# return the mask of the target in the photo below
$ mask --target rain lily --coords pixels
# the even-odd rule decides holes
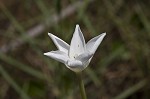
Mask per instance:
[[[59,38],[54,35],[50,33],[48,33],[48,34],[53,41],[56,46],[59,49],[56,51],[51,51],[43,54],[45,55],[56,60],[65,64],[66,66],[66,67],[75,72],[80,72],[86,68],[89,64],[95,52],[102,41],[106,34],[107,33],[103,33],[95,37],[89,41],[88,41],[86,45],[84,37],[80,29],[79,25],[76,25],[74,33],[72,38],[71,43],[70,45],[65,42]]]

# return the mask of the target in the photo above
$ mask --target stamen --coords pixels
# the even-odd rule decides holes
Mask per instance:
[[[75,58],[79,55],[75,54],[74,58]]]

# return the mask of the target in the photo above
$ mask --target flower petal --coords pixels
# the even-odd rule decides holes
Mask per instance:
[[[65,64],[69,59],[67,54],[61,51],[52,51],[50,52],[44,53],[44,55],[45,55],[52,58],[53,59],[54,59]]]
[[[78,60],[70,60],[66,62],[68,63],[67,64],[68,66],[74,68],[72,67],[82,66],[82,62]]]
[[[50,33],[48,33],[48,34],[53,41],[56,46],[59,50],[64,52],[67,53],[68,53],[69,47],[69,45],[65,42],[59,38],[54,35]]]
[[[98,47],[102,41],[106,34],[107,33],[103,33],[95,37],[94,38],[87,42],[86,46],[87,50],[94,54]]]
[[[74,57],[79,55],[82,54],[85,50],[85,42],[84,37],[80,29],[79,25],[76,25],[75,31],[72,38],[70,46],[69,54],[70,58],[74,58]]]
[[[77,57],[76,56],[76,60],[80,60],[83,64],[84,65],[87,61],[91,62],[89,60],[92,58],[93,54],[89,52],[86,52],[82,54]]]
[[[84,68],[82,62],[78,60],[68,60],[66,64],[67,67],[71,70],[75,72],[79,72],[83,70]]]

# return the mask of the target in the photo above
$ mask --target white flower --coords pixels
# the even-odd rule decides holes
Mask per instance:
[[[56,46],[59,49],[56,51],[51,51],[43,54],[54,59],[65,64],[69,69],[75,72],[80,72],[86,68],[90,62],[96,50],[102,41],[104,37],[106,34],[107,33],[103,33],[95,37],[89,41],[85,45],[85,41],[82,33],[80,29],[79,25],[76,25],[75,31],[72,38],[71,43],[69,46],[66,42],[65,42],[59,38],[54,35],[50,33],[48,33],[48,34],[53,41]]]

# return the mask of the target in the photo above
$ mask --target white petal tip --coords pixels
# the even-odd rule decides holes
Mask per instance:
[[[107,32],[105,32],[101,34],[103,34],[105,37],[106,33]]]
[[[100,33],[101,37],[105,37],[106,36],[106,32],[105,32],[101,34]]]
[[[52,53],[51,52],[44,53],[45,56],[50,56],[48,57],[52,56]]]
[[[56,37],[56,36],[51,33],[48,33],[48,36],[52,39]]]
[[[53,35],[51,34],[53,33],[48,33],[49,36]]]
[[[43,54],[47,56],[48,54],[49,53],[45,53]]]
[[[79,28],[79,24],[76,24],[76,28]]]

